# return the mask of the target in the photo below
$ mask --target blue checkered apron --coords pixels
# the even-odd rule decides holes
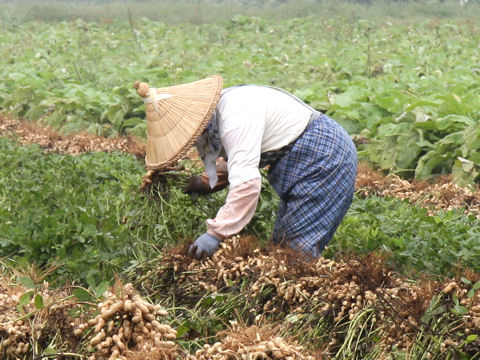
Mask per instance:
[[[329,242],[352,202],[357,166],[356,148],[346,131],[337,123],[326,115],[318,113],[316,117],[312,119],[306,129],[294,143],[292,148],[278,161],[271,165],[267,175],[271,184],[280,197],[279,211],[274,226],[273,240],[278,243],[285,243],[314,257],[318,256]]]

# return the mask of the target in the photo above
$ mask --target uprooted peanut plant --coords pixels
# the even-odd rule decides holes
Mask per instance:
[[[234,237],[223,242],[221,249],[209,259],[195,260],[185,255],[186,245],[175,248],[123,275],[131,284],[114,286],[99,298],[92,296],[91,301],[79,301],[71,287],[53,291],[45,284],[36,285],[32,290],[3,278],[0,288],[0,327],[1,353],[8,359],[29,358],[33,355],[54,351],[67,358],[76,354],[91,360],[112,359],[277,359],[386,358],[392,354],[423,355],[432,358],[445,358],[453,356],[478,356],[480,328],[480,275],[466,271],[461,277],[441,281],[432,279],[409,280],[387,268],[382,257],[373,255],[335,260],[320,258],[311,260],[303,259],[290,250],[278,247],[261,248],[251,237]]]

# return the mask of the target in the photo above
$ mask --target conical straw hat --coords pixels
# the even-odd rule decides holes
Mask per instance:
[[[173,166],[195,143],[205,128],[212,116],[220,97],[223,81],[221,76],[214,75],[199,81],[180,85],[155,89],[150,87],[147,83],[136,81],[134,87],[139,95],[143,97],[146,106],[147,128],[147,140],[145,161],[147,168],[154,170],[161,170]]]

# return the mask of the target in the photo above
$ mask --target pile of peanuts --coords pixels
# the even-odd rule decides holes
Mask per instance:
[[[254,326],[248,328],[240,326],[233,321],[231,330],[223,340],[212,345],[205,344],[203,349],[197,350],[194,356],[187,357],[188,360],[232,360],[236,359],[255,360],[279,359],[290,360],[314,360],[314,356],[306,355],[306,351],[303,347],[287,341],[279,336],[275,336],[269,331],[262,331],[262,329]]]
[[[19,295],[15,294],[1,293],[0,296],[0,338],[3,339],[0,344],[1,349],[0,353],[5,353],[8,355],[13,355],[20,356],[25,354],[29,351],[30,347],[29,341],[31,337],[31,329],[27,321],[19,320],[15,321],[16,313],[11,314],[11,309],[15,309],[18,304],[19,299]],[[21,317],[19,313],[17,317]]]
[[[0,356],[4,356],[7,358],[18,358],[29,354],[32,350],[31,343],[42,341],[48,337],[48,334],[55,333],[61,328],[68,333],[72,332],[73,328],[68,325],[71,320],[68,314],[68,310],[74,306],[74,301],[70,299],[67,293],[61,289],[53,291],[48,288],[48,283],[44,282],[34,290],[25,287],[19,284],[13,284],[2,277],[0,280]],[[42,306],[38,308],[35,304],[35,298],[41,298]]]
[[[462,315],[462,321],[460,329],[466,336],[471,335],[477,335],[479,338],[471,345],[480,347],[480,278],[476,276],[474,281],[462,281],[462,279],[458,279],[444,283],[443,286],[442,292],[444,296],[452,299],[456,298],[459,304],[462,308],[467,309],[466,313]],[[447,339],[441,343],[441,351],[446,351],[451,347],[457,347],[458,342],[451,339]]]
[[[156,319],[167,316],[167,311],[162,309],[160,305],[152,305],[141,298],[133,289],[132,285],[126,284],[120,295],[108,293],[105,301],[98,304],[99,314],[94,318],[84,323],[80,324],[74,332],[75,336],[80,336],[93,326],[93,331],[88,333],[89,344],[97,350],[87,359],[92,360],[102,359],[119,360],[126,360],[129,352],[161,353],[164,359],[175,359],[179,354],[175,341],[177,334],[176,330],[167,325],[162,324]]]
[[[384,177],[380,171],[374,171],[363,164],[359,166],[356,182],[356,191],[359,196],[366,197],[374,195],[385,197],[394,197],[402,199],[406,199],[411,203],[416,203],[428,209],[428,212],[431,216],[440,210],[460,210],[467,214],[473,214],[478,218],[480,215],[480,194],[478,190],[478,186],[460,186],[447,177],[440,177],[435,183],[411,181],[403,179],[397,175],[393,174],[389,174]]]
[[[287,250],[275,248],[264,251],[257,248],[248,253],[240,251],[240,244],[246,239],[236,236],[222,242],[221,247],[212,257],[198,261],[179,253],[170,258],[165,258],[163,262],[175,275],[175,291],[192,291],[221,292],[246,279],[245,296],[253,301],[262,299],[263,313],[278,314],[285,312],[303,314],[314,312],[332,315],[333,326],[341,326],[353,320],[362,311],[373,309],[374,313],[372,320],[376,328],[381,328],[382,342],[388,350],[394,347],[405,349],[410,348],[416,339],[416,333],[423,327],[419,317],[428,307],[433,296],[441,291],[439,282],[431,285],[433,291],[424,291],[427,285],[409,281],[384,267],[381,258],[372,266],[372,259],[364,261],[360,260],[336,261],[319,257],[303,266],[292,262],[286,254]],[[480,290],[467,300],[466,295],[469,289],[460,289],[457,295],[461,303],[469,306],[469,312],[461,319],[466,325],[466,333],[479,334],[478,329],[480,310]],[[329,346],[337,345],[342,341],[333,334]],[[266,286],[271,288],[266,297],[261,295]],[[156,275],[161,278],[163,269]],[[190,284],[199,284],[192,288]]]

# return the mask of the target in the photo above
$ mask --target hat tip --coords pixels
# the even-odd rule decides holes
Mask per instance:
[[[147,97],[149,94],[150,89],[148,84],[144,82],[136,81],[135,81],[133,85],[133,88],[135,88],[138,95],[139,95],[142,97]]]

